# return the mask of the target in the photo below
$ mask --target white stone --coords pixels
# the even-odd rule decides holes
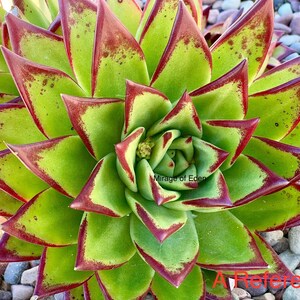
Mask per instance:
[[[12,300],[29,300],[33,294],[33,290],[34,290],[32,286],[18,285],[12,285],[11,288],[12,296]]]
[[[241,1],[242,0],[224,0],[223,5],[222,3],[222,8],[223,10],[234,9],[238,9],[240,7]]]
[[[252,1],[243,1],[242,3],[241,1],[240,9],[242,9],[243,7],[244,13],[248,11],[254,4],[254,2]]]
[[[283,236],[283,232],[280,230],[274,230],[276,231],[265,232],[261,233],[261,235],[266,241],[269,245],[274,246]]]
[[[282,4],[278,10],[279,15],[282,16],[292,14],[293,12],[292,8],[290,3],[284,3],[283,6]]]
[[[208,23],[213,24],[215,24],[220,13],[219,10],[215,9],[211,9],[209,12],[208,21]]]
[[[37,280],[38,270],[39,267],[37,265],[36,267],[29,269],[23,272],[21,279],[21,284],[30,285],[35,286],[36,280]]]
[[[298,254],[300,254],[300,226],[296,226],[292,228],[291,228],[288,235],[289,239],[289,243],[290,249],[293,253]]]

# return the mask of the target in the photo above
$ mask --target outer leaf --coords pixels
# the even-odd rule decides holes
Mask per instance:
[[[74,134],[73,129],[70,122],[62,101],[59,94],[63,93],[81,96],[82,95],[82,91],[71,78],[61,71],[33,63],[11,52],[5,48],[2,48],[3,53],[22,97],[34,120],[39,129],[47,136],[60,136],[66,134]]]
[[[124,121],[124,104],[122,100],[114,99],[101,99],[81,98],[64,95],[62,97],[66,105],[73,127],[81,137],[86,146],[92,155],[99,159],[103,158],[106,155],[114,150],[114,145],[120,141],[122,128]]]
[[[145,12],[141,21],[136,37],[140,44],[142,48],[145,55],[150,76],[153,74],[168,42],[176,15],[178,6],[178,0],[163,0],[161,1],[151,1],[146,5]],[[190,8],[195,19],[197,19],[197,13],[195,5],[193,1],[187,0],[186,3]]]
[[[67,196],[76,197],[80,191],[94,166],[95,162],[89,154],[78,136],[71,136],[67,137],[58,138],[38,143],[20,146],[12,145],[9,146],[12,152],[35,174],[54,188]]]
[[[20,103],[12,103],[8,104],[2,104],[0,107],[0,118],[1,122],[0,131],[0,149],[6,149],[6,144],[5,146],[4,141],[7,143],[15,143],[19,144],[35,142],[44,140],[45,138],[38,129],[29,114],[28,111],[24,105]]]
[[[187,10],[184,4],[180,0],[178,11],[170,39],[151,80],[151,85],[165,93],[171,101],[175,101],[181,96],[184,91],[191,91],[204,85],[210,81],[211,73],[211,55],[208,47],[197,25]],[[180,72],[176,72],[179,68]],[[176,89],[172,88],[176,85]]]
[[[95,299],[100,300],[105,300],[104,296],[101,291],[100,287],[97,280],[96,276],[92,276],[84,285],[84,292],[85,300],[91,300]]]
[[[21,11],[22,13],[29,22],[34,24],[40,27],[46,28],[49,26],[50,22],[50,14],[44,1],[26,0],[13,0],[13,4],[18,7]]]
[[[247,64],[245,60],[233,69],[218,79],[190,93],[190,95],[193,101],[194,105],[201,120],[214,119],[244,119],[248,105],[248,81]],[[222,97],[218,96],[222,93]]]
[[[298,123],[298,124],[293,130],[289,132],[289,134],[282,139],[281,140],[282,143],[284,143],[292,145],[298,147],[300,147],[300,138],[299,140],[300,132],[300,123]]]
[[[127,215],[130,211],[125,198],[125,185],[120,179],[116,167],[116,155],[112,153],[100,160],[83,189],[71,205],[72,208],[99,213],[113,217],[121,217]]]
[[[275,68],[273,68],[269,71],[264,73],[263,75],[253,82],[249,88],[250,94],[254,94],[260,92],[271,89],[288,82],[299,77],[300,73],[300,58],[296,58],[286,62]]]
[[[45,297],[49,295],[70,289],[75,288],[85,282],[88,278],[92,276],[92,272],[88,272],[84,271],[80,272],[74,270],[75,261],[76,253],[77,249],[75,245],[70,246],[57,248],[46,248],[42,256],[39,269],[39,273],[36,285],[35,294],[40,297]],[[58,260],[61,263],[57,264]]]
[[[246,203],[266,194],[274,192],[283,188],[288,184],[288,182],[274,173],[261,163],[252,157],[241,155],[240,156],[232,167],[224,172],[223,172],[230,192],[230,196],[235,205],[241,205]]]
[[[202,272],[204,276],[205,282],[206,292],[207,292],[206,296],[207,300],[232,300],[232,297],[230,288],[228,280],[225,281],[227,288],[226,288],[222,285],[223,284],[214,286],[214,282],[217,276],[217,272],[202,269]]]
[[[137,188],[136,177],[135,173],[134,168],[136,157],[136,150],[139,143],[144,134],[145,129],[142,126],[134,131],[119,144],[115,145],[115,149],[117,156],[117,169],[120,177],[126,186],[132,191],[137,192]]]
[[[18,209],[22,206],[23,202],[16,199],[12,197],[8,194],[1,190],[0,191],[0,216],[9,217],[15,214]]]
[[[260,269],[268,266],[267,265],[260,254],[253,238],[249,232],[240,221],[227,211],[223,212],[205,213],[196,213],[196,217],[194,220],[199,239],[199,246],[201,250],[198,260],[198,263],[205,268],[216,270],[237,270],[241,269],[245,270],[250,269]]]
[[[56,15],[57,16],[59,9],[58,1],[56,0],[45,0],[46,3],[50,11],[52,19],[55,19]]]
[[[229,196],[229,192],[224,178],[221,172],[218,169],[214,174],[210,176],[205,180],[199,183],[199,188],[188,191],[183,191],[179,200],[165,205],[169,208],[181,210],[215,211],[221,208],[231,207],[232,203]]]
[[[97,7],[92,1],[86,0],[59,0],[61,18],[61,22],[68,58],[78,82],[85,92],[87,96],[91,96],[91,77],[92,59],[96,21],[96,13]],[[69,94],[74,95],[74,92]]]
[[[41,256],[43,249],[44,248],[38,245],[32,244],[31,244],[4,233],[1,239],[0,244],[0,258],[3,263],[3,261],[7,262],[26,261],[36,259],[37,259]]]
[[[33,197],[38,193],[42,191],[49,186],[43,182],[28,170],[24,166],[9,150],[5,150],[0,152],[0,188],[13,197],[23,202],[29,201]]]
[[[134,213],[144,224],[161,243],[166,239],[177,231],[184,226],[187,220],[187,216],[185,212],[173,211],[175,210],[164,208],[166,207],[160,207],[155,203],[151,201],[147,201],[138,194],[136,194],[126,189],[126,198]]]
[[[172,106],[169,100],[160,92],[152,88],[145,86],[140,85],[130,81],[126,81],[126,86],[125,114],[125,121],[124,125],[123,136],[126,136],[136,128],[141,126],[148,130],[152,124],[160,119],[164,116],[170,111]]]
[[[205,285],[203,281],[202,273],[199,267],[195,266],[188,276],[186,278],[178,288],[173,286],[160,276],[156,273],[153,279],[151,286],[151,291],[157,299],[166,300],[172,299],[181,300],[186,300],[187,294],[189,300],[205,300]]]
[[[104,0],[100,0],[98,8],[97,26],[95,36],[95,43],[92,70],[92,75],[93,79],[92,84],[93,97],[113,97],[124,98],[125,94],[125,80],[128,79],[144,84],[148,84],[149,80],[148,75],[147,68],[143,52],[137,42],[120,22],[112,13],[107,6]]]
[[[163,131],[170,129],[176,129],[180,130],[183,135],[190,135],[195,136],[201,138],[202,134],[202,130],[201,123],[196,110],[189,95],[185,92],[179,100],[174,107],[163,119],[152,126],[147,133],[148,136],[154,135]]]
[[[16,237],[29,242],[46,246],[62,246],[70,244],[74,244],[77,242],[78,228],[79,227],[82,214],[69,208],[70,200],[52,189],[49,189],[39,194],[19,209],[17,213],[6,222],[2,224],[3,229],[10,234]],[[64,226],[60,226],[63,219],[64,221]]]
[[[222,166],[223,170],[229,167],[234,163],[248,143],[258,124],[259,119],[252,119],[250,120],[239,120],[235,121],[225,120],[206,121],[203,125],[204,129],[204,134],[203,139],[223,149],[229,153],[227,160]]]
[[[0,87],[1,93],[9,94],[14,95],[18,95],[18,91],[14,83],[10,73],[8,72],[4,72],[6,73],[0,73]]]
[[[113,218],[98,214],[88,213],[84,217],[80,228],[78,248],[76,263],[76,269],[79,270],[95,270],[93,271],[110,269],[118,267],[126,262],[134,255],[136,251],[130,237],[130,219],[128,216],[121,218]]]
[[[251,83],[259,72],[263,64],[265,58],[268,53],[269,46],[272,38],[273,22],[273,0],[259,0],[236,22],[215,42],[211,48],[212,53],[213,65],[219,68],[213,68],[212,76],[214,80],[224,74],[244,59],[248,59],[249,69],[248,67],[249,81]]]
[[[249,97],[249,107],[247,115],[247,118],[256,117],[260,117],[260,124],[255,132],[256,135],[276,140],[280,140],[292,130],[296,126],[300,119],[300,103],[299,99],[300,87],[300,79],[298,78],[289,82],[266,91],[254,94]],[[277,108],[270,111],[270,107]]]
[[[121,1],[113,0],[108,0],[107,3],[108,4],[110,8],[122,23],[124,25],[125,25],[129,32],[134,36],[137,30],[141,18],[142,12],[140,7],[135,0],[125,0]]]
[[[186,225],[162,243],[158,242],[149,230],[132,214],[131,231],[132,238],[139,252],[149,265],[174,286],[178,287],[190,272],[195,264],[199,253],[197,233],[194,226],[194,222],[191,215],[189,215]]]
[[[285,144],[270,140],[265,138],[253,137],[248,144],[244,152],[244,153],[253,157],[257,159],[264,164],[271,170],[280,176],[288,180],[291,180],[296,177],[300,177],[300,148],[291,146]]]
[[[246,205],[231,210],[232,213],[243,222],[246,226],[252,230],[263,231],[275,229],[284,228],[289,225],[290,222],[299,221],[300,206],[299,202],[300,198],[300,187],[296,185],[292,185],[278,192],[260,198]]]
[[[73,73],[70,67],[64,45],[63,38],[44,29],[37,27],[18,18],[11,13],[7,15],[6,20],[12,48],[15,53],[31,61],[61,70],[72,77]]]
[[[120,267],[112,270],[101,271],[96,274],[99,283],[102,289],[103,294],[105,295],[105,299],[111,300],[116,299],[136,299],[145,294],[149,288],[151,282],[154,275],[153,269],[149,266],[142,260],[138,254],[135,254],[127,263]]]
[[[64,300],[85,300],[83,288],[83,285],[81,285],[75,288],[65,292],[64,296]]]
[[[138,189],[143,197],[149,200],[153,200],[159,205],[171,201],[175,201],[180,197],[180,193],[171,190],[167,190],[162,187],[159,182],[159,174],[157,177],[152,171],[151,167],[146,159],[142,159],[138,164],[136,168],[137,178]]]

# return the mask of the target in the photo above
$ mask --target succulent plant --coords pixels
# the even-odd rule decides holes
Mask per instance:
[[[2,47],[3,54],[23,102],[1,104],[0,109],[0,200],[1,214],[9,219],[1,226],[5,232],[0,243],[0,261],[20,261],[41,258],[35,294],[41,297],[65,291],[67,299],[142,299],[150,290],[157,299],[231,299],[230,291],[221,285],[213,286],[218,271],[229,277],[237,270],[260,275],[266,272],[288,277],[292,275],[257,232],[299,225],[300,157],[300,103],[300,60],[296,59],[265,72],[271,53],[273,26],[273,0],[260,0],[244,15],[236,20],[209,48],[201,32],[202,11],[198,0],[149,0],[143,12],[133,0],[113,1],[61,0],[55,28],[60,35],[28,23],[9,13],[6,17],[7,34],[12,50]]]

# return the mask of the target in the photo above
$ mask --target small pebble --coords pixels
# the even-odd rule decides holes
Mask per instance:
[[[268,244],[272,246],[276,244],[283,236],[283,232],[280,230],[277,230],[273,231],[265,232],[261,233],[261,236],[265,239]]]
[[[289,26],[279,23],[275,23],[274,25],[274,29],[276,30],[280,30],[284,32],[286,34],[292,33],[290,32],[292,31],[291,28]]]
[[[290,0],[290,3],[293,11],[295,12],[299,12],[300,4],[298,0]]]
[[[13,285],[12,284],[11,289],[13,300],[29,300],[33,294],[33,290],[34,290],[32,286],[18,285]]]
[[[238,10],[236,9],[229,9],[231,10],[227,10],[220,13],[217,19],[217,23],[225,22],[229,17],[238,12]]]
[[[222,8],[223,10],[234,9],[238,9],[240,7],[241,1],[242,0],[224,0],[223,5],[222,3]]]
[[[288,234],[289,242],[289,246],[291,251],[296,254],[300,254],[300,226],[296,226],[296,227],[291,228]]]
[[[251,285],[249,281],[248,283],[248,287],[246,287],[246,285],[243,281],[239,281],[241,282],[238,282],[238,286],[243,289],[250,293],[250,295],[255,296],[260,296],[267,292],[267,288],[263,285],[265,284],[253,282],[252,283]]]
[[[215,9],[219,9],[217,10],[221,9],[223,2],[222,0],[218,0],[213,4],[212,8]]]
[[[237,296],[239,295],[236,295],[233,291],[231,295],[232,295],[232,300],[239,300],[241,299]]]
[[[36,282],[38,273],[38,266],[35,267],[30,269],[29,269],[23,272],[21,279],[21,284],[30,285],[34,286]]]
[[[30,264],[31,268],[35,267],[39,265],[40,265],[40,260],[32,260],[34,261],[30,261]]]
[[[245,290],[241,288],[233,288],[232,292],[237,295],[239,299],[243,299],[247,297],[251,297],[251,295]]]
[[[296,53],[293,53],[283,59],[283,62],[285,62],[296,58],[299,57],[299,54],[295,52]]]
[[[274,6],[275,10],[278,10],[279,7],[285,3],[285,0],[274,0]]]
[[[252,1],[243,1],[242,3],[241,1],[240,9],[243,9],[244,11],[244,13],[248,11],[254,4],[254,2]]]
[[[208,23],[213,24],[215,24],[217,21],[218,17],[220,13],[218,9],[212,9],[209,11],[208,22]]]
[[[54,296],[55,300],[64,300],[65,296],[64,298],[64,293],[58,293],[60,294],[55,294]]]
[[[12,284],[16,284],[20,283],[21,276],[23,272],[27,269],[29,265],[28,262],[11,262],[13,263],[9,263],[4,273],[4,279],[7,283]]]
[[[289,248],[289,242],[287,238],[285,237],[284,237],[280,239],[273,247],[274,250],[279,254],[285,251]]]
[[[297,255],[293,253],[289,250],[287,250],[280,254],[279,255],[279,256],[282,261],[286,266],[289,270],[294,271],[297,267],[300,262],[300,255]]]
[[[3,275],[7,267],[8,263],[4,263],[0,262],[0,276]]]
[[[291,286],[290,286],[284,291],[282,299],[285,300],[300,300],[300,289],[298,288],[294,288]]]
[[[282,16],[276,15],[275,18],[275,22],[278,23],[283,24],[288,26],[293,18],[293,14],[288,15]]]
[[[275,300],[275,296],[274,295],[270,293],[267,293],[263,295],[258,297],[254,297],[255,300]]]
[[[294,49],[297,53],[300,53],[300,42],[296,43],[295,43],[291,45],[290,44],[290,48]]]
[[[279,41],[288,46],[289,46],[294,43],[300,42],[300,36],[298,35],[284,35],[286,36],[282,36]]]
[[[0,299],[3,300],[10,300],[12,299],[12,295],[10,291],[6,291],[0,290]]]
[[[203,0],[203,4],[206,5],[211,5],[215,3],[217,1],[215,0]]]
[[[288,15],[293,13],[293,11],[290,3],[285,3],[279,7],[278,12],[280,16]]]
[[[292,34],[300,35],[300,13],[298,12],[299,13],[295,13],[292,20],[290,24],[290,29],[291,27]]]

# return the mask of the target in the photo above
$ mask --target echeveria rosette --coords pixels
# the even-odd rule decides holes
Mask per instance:
[[[1,241],[0,258],[5,261],[21,261],[42,257],[35,294],[41,297],[66,290],[67,297],[78,299],[140,299],[150,289],[157,299],[185,299],[186,295],[191,299],[230,299],[230,293],[225,289],[211,287],[218,270],[229,276],[237,269],[260,275],[266,270],[283,276],[291,274],[256,232],[297,225],[299,221],[299,94],[299,59],[293,60],[262,75],[270,56],[273,18],[272,1],[258,1],[246,15],[236,21],[209,49],[200,31],[202,11],[198,1],[149,0],[143,14],[134,1],[99,1],[97,5],[88,0],[62,0],[60,4],[60,17],[55,24],[58,35],[25,22],[9,14],[6,18],[8,35],[12,50],[2,49],[5,59],[24,102],[1,104],[0,109],[0,129],[1,143],[0,162],[1,214],[10,219],[2,225],[5,233]],[[126,27],[120,23],[111,10],[123,21]]]

